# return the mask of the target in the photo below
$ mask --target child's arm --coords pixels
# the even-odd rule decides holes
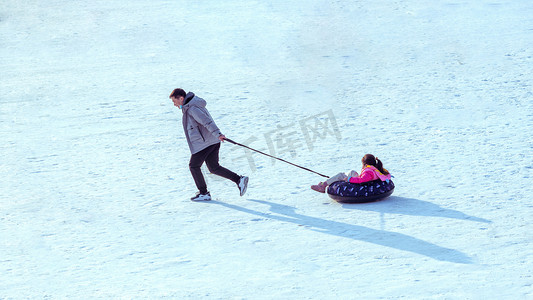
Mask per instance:
[[[359,183],[368,182],[374,180],[374,176],[373,176],[372,172],[364,172],[358,177],[349,177],[348,181],[351,183]]]

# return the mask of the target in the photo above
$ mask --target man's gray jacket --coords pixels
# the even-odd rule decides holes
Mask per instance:
[[[194,154],[210,146],[220,142],[219,137],[222,134],[209,113],[206,108],[206,101],[203,99],[194,95],[194,93],[188,92],[185,98],[184,104],[182,108],[183,116],[182,120],[184,131],[191,153]]]

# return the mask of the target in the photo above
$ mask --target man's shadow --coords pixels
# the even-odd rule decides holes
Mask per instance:
[[[457,250],[446,248],[400,233],[374,229],[362,226],[345,223],[307,216],[297,213],[294,207],[276,203],[260,200],[249,200],[254,202],[269,205],[271,213],[258,211],[228,203],[216,201],[210,202],[222,206],[246,213],[266,218],[278,220],[284,222],[288,222],[307,227],[314,231],[332,235],[366,242],[423,255],[437,260],[465,264],[471,264],[472,260],[469,256]]]
[[[387,205],[383,205],[379,202],[373,202],[361,204],[342,204],[343,208],[357,210],[378,212],[384,214],[413,215],[411,216],[439,217],[457,219],[485,223],[492,223],[490,220],[468,215],[456,210],[448,209],[429,202],[416,199],[392,196],[382,201],[387,201]]]

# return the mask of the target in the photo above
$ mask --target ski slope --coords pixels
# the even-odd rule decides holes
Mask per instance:
[[[275,299],[533,299],[532,161],[533,137],[533,2],[525,0],[477,1],[319,1],[194,1],[140,0],[130,1],[2,0],[0,10],[0,299],[86,298]],[[341,204],[309,188],[324,178],[228,143],[221,147],[221,165],[251,178],[247,194],[241,198],[233,183],[205,173],[213,201],[199,204],[188,200],[197,191],[188,169],[189,152],[181,124],[181,113],[167,97],[178,86],[207,100],[207,107],[226,137],[329,176],[353,169],[359,171],[363,154],[374,153],[393,174],[396,187],[393,197],[369,204]]]

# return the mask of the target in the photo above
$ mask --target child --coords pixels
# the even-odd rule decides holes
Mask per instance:
[[[362,159],[362,165],[363,165],[360,176],[356,171],[351,170],[347,176],[345,173],[340,173],[330,178],[324,182],[320,182],[319,184],[311,186],[311,189],[323,193],[325,193],[327,186],[337,181],[347,181],[353,183],[362,183],[377,180],[385,181],[390,179],[391,177],[390,173],[384,168],[382,162],[378,158],[371,154],[366,154]]]

